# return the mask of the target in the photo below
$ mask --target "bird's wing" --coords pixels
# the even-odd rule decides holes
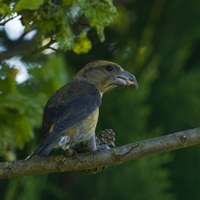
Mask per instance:
[[[51,127],[53,125],[52,131],[49,135],[48,133],[44,143],[48,143],[54,141],[62,136],[65,132],[79,123],[85,119],[94,111],[100,106],[101,102],[101,96],[99,91],[96,87],[89,83],[84,81],[71,81],[71,82],[56,92],[52,97],[46,107],[44,113],[44,124],[45,120],[50,123]]]
[[[84,81],[78,81],[74,80],[69,82],[68,84],[64,86],[52,95],[46,105],[44,110],[42,131],[44,135],[44,140],[31,155],[26,158],[29,159],[36,155],[40,156],[44,156],[48,155],[50,151],[54,148],[59,141],[62,136],[66,131],[80,123],[90,115],[94,111],[100,106],[101,102],[101,95],[98,89],[93,85],[88,82]]]

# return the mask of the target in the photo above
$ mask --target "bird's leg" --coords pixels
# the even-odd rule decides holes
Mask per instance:
[[[112,129],[105,129],[101,131],[96,134],[96,144],[97,148],[96,148],[95,152],[99,152],[97,151],[109,149],[115,147],[115,134]]]
[[[109,149],[115,147],[115,132],[114,134],[113,130],[109,129],[105,129],[101,131],[96,134],[96,142],[97,150],[92,153],[91,157],[92,159],[92,155],[93,155],[98,151],[105,149]],[[95,174],[100,172],[106,168],[106,166],[102,166],[104,167],[99,167],[92,169],[85,170],[82,172],[89,174]]]
[[[95,153],[99,151],[99,150],[103,150],[108,149],[115,147],[115,134],[112,129],[105,129],[101,131],[96,134],[96,137],[93,136],[91,139],[84,143],[88,150],[91,152]]]
[[[79,153],[88,152],[88,149],[91,153],[91,158],[92,160],[92,156],[97,152],[104,149],[107,149],[115,147],[115,133],[110,129],[105,129],[101,131],[97,133],[96,132],[96,136],[91,138],[90,140],[86,142],[80,143],[74,147],[70,151],[78,157],[78,155]],[[92,169],[85,170],[82,172],[89,174],[95,174],[100,172],[107,167],[105,166],[101,167],[99,167]],[[68,153],[67,155],[69,155]]]
[[[93,135],[89,140],[85,142],[85,145],[87,148],[91,153],[90,157],[92,161],[92,159],[93,155],[101,149],[99,149],[97,148],[95,135]]]
[[[81,153],[90,151],[91,152],[95,152],[93,151],[107,149],[115,147],[115,134],[112,129],[105,129],[101,131],[97,133],[96,132],[95,141],[93,136],[89,141],[80,143],[77,145],[73,147],[73,151],[75,151],[77,153]]]
[[[95,152],[97,149],[95,136],[96,135],[92,136],[89,140],[85,142],[85,144],[87,148],[90,152]]]

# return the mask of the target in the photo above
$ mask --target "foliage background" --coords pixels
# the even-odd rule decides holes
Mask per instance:
[[[113,2],[108,0],[103,1],[69,0],[52,1],[48,0],[30,1],[28,6],[24,0],[16,1],[2,0],[0,4],[1,23],[0,36],[1,50],[0,57],[1,61],[0,74],[0,125],[1,129],[0,152],[0,161],[20,159],[24,159],[39,144],[41,119],[44,105],[50,94],[64,84],[85,64],[96,59],[108,59],[118,63],[127,70],[136,75],[140,86],[137,91],[132,88],[118,88],[109,93],[104,95],[103,104],[100,111],[100,117],[97,129],[111,128],[115,131],[117,139],[117,146],[143,139],[166,134],[199,126],[200,106],[199,98],[200,94],[199,78],[200,74],[200,11],[200,2],[196,0],[191,1],[181,0],[172,1],[162,0],[155,0],[125,1],[117,0]],[[196,200],[200,198],[199,190],[200,184],[199,170],[200,166],[200,146],[193,147],[138,160],[117,166],[113,166],[96,175],[89,175],[78,172],[17,178],[12,180],[1,180],[0,185],[0,191],[2,199],[27,199],[31,200],[40,199],[125,199],[179,200],[190,199]],[[12,17],[15,11],[22,16],[21,20],[25,28],[24,34],[14,41],[9,38],[4,27],[4,21],[6,17]],[[17,64],[10,64],[9,59],[14,58],[21,61],[29,74],[27,81],[20,83],[15,80],[20,73]],[[56,45],[52,47],[58,49],[47,54],[42,46],[49,47],[56,41]],[[38,30],[32,39],[24,39],[25,35],[33,30]]]

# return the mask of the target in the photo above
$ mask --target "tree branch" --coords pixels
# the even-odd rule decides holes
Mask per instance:
[[[20,160],[13,162],[4,162],[0,163],[0,179],[12,178],[20,176],[37,175],[42,174],[63,172],[72,171],[77,171],[89,169],[123,163],[132,160],[160,153],[183,148],[197,144],[200,144],[200,128],[196,128],[163,136],[145,140],[110,149],[111,150],[104,150],[97,153],[91,157],[91,153],[84,153],[80,154],[76,157],[52,156],[43,158],[35,157],[29,160]]]
[[[56,42],[52,37],[49,42],[43,46],[39,47],[40,48],[36,48],[33,50],[29,49],[29,46],[30,48],[32,44],[33,46],[34,41],[25,41],[21,39],[21,42],[19,39],[18,42],[13,42],[13,44],[12,49],[9,50],[2,53],[0,53],[0,61],[2,61],[6,59],[8,59],[15,56],[29,56],[37,54],[49,48],[50,48],[55,51],[57,49],[54,49],[50,46]],[[20,47],[22,49],[19,49],[19,45]],[[26,46],[23,45],[26,44]]]
[[[0,19],[0,26],[3,26],[8,22],[19,16],[20,15],[15,15],[11,17],[6,19],[6,17],[5,16],[1,18]]]

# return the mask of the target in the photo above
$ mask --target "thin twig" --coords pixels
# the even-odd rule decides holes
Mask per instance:
[[[36,54],[46,49],[50,48],[50,47],[54,42],[55,44],[55,40],[51,38],[49,42],[43,46],[30,52],[22,54],[24,55],[22,56],[26,56]]]
[[[2,61],[18,55],[19,56],[28,56],[33,55],[39,53],[44,50],[52,47],[50,47],[53,43],[57,42],[53,39],[51,39],[48,43],[41,47],[33,50],[34,51],[26,52],[28,51],[16,52],[18,53],[14,52],[8,52],[0,53],[0,61]]]
[[[2,22],[0,22],[0,26],[3,26],[8,22],[19,16],[20,15],[16,15],[16,16],[11,17],[6,20],[5,20]],[[4,19],[2,18],[0,21],[2,21]]]

